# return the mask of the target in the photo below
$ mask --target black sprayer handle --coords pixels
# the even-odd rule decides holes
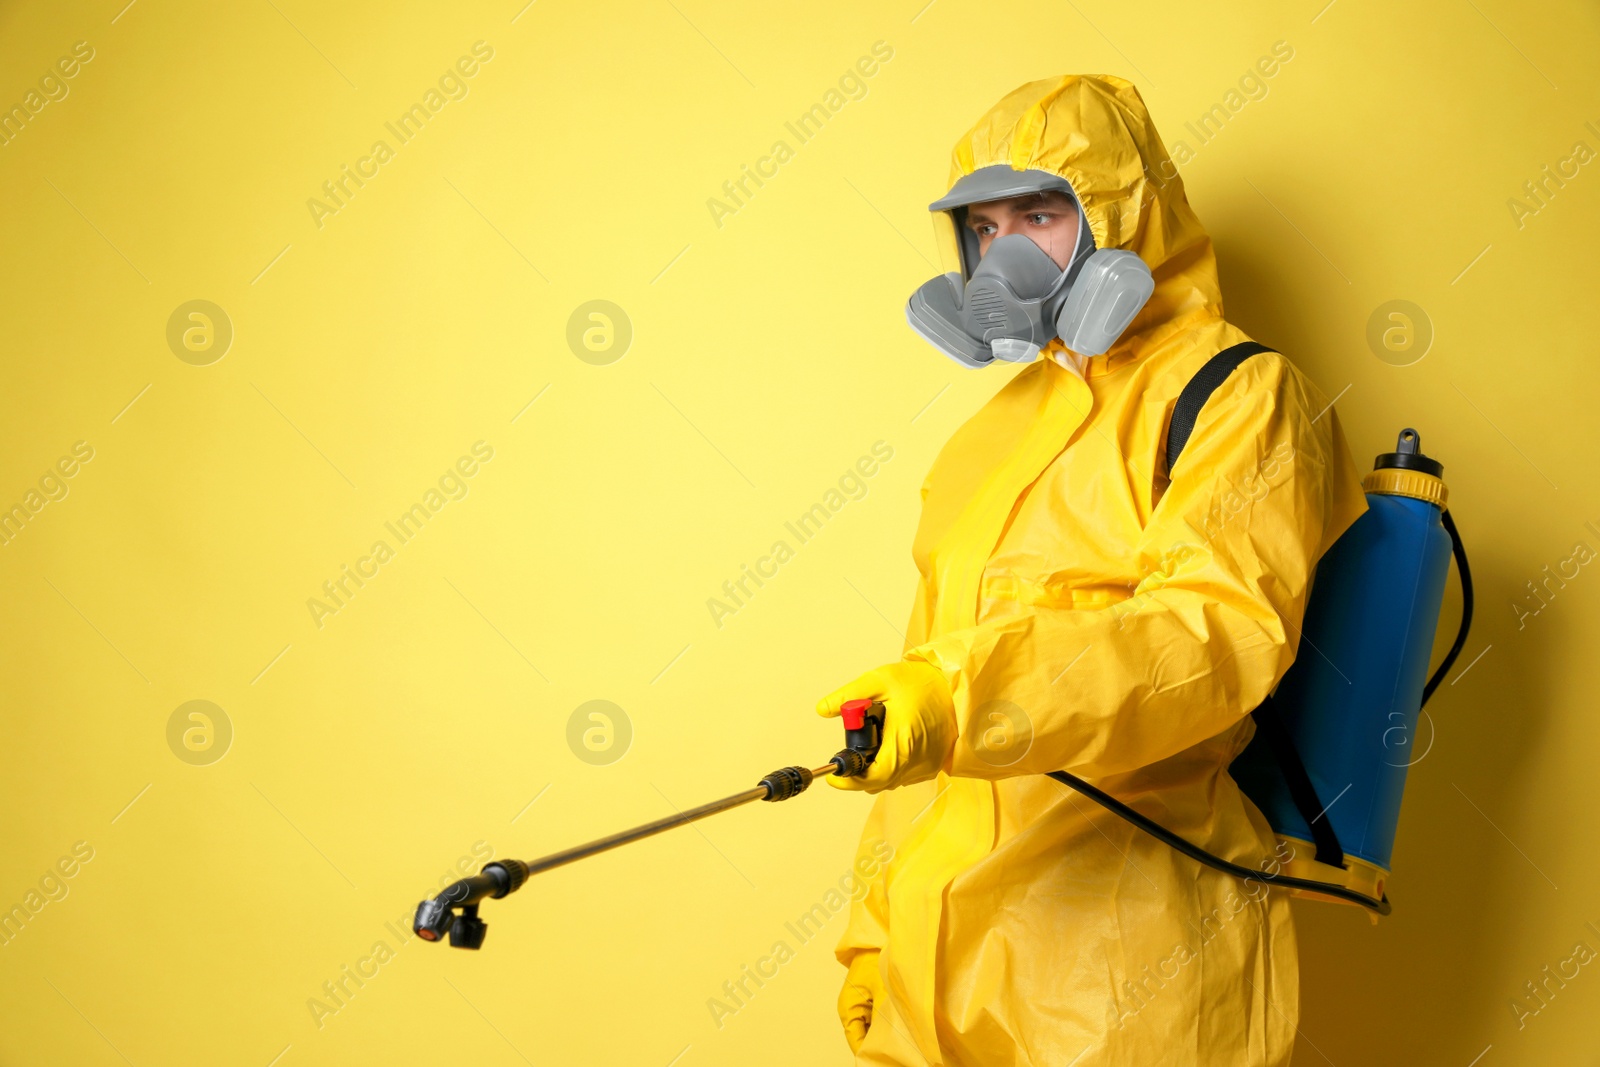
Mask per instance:
[[[864,776],[882,744],[885,709],[881,701],[867,699],[846,701],[841,709],[841,719],[845,727],[846,745],[832,760],[836,775],[843,777],[859,777]]]
[[[860,777],[866,773],[882,743],[884,715],[884,704],[868,699],[847,701],[841,708],[841,718],[845,727],[846,747],[833,757],[826,766],[813,770],[797,766],[782,768],[763,778],[759,784],[767,793],[762,799],[775,802],[789,799],[805,791],[817,775],[829,774],[842,777]]]

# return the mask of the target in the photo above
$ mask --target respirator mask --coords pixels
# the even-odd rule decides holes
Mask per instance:
[[[960,267],[928,281],[913,294],[905,308],[908,322],[916,332],[950,358],[967,367],[981,367],[996,361],[1031,363],[1043,348],[1058,337],[1069,350],[1083,356],[1103,355],[1120,336],[1154,292],[1152,273],[1136,254],[1123,250],[1097,249],[1082,206],[1067,180],[1046,172],[999,165],[980,169],[960,179],[945,197],[930,205],[950,267]],[[966,225],[966,212],[971,205],[1057,190],[1071,199],[1077,211],[1077,237],[1065,269],[1027,236],[1012,233],[994,239],[980,258],[977,237]]]

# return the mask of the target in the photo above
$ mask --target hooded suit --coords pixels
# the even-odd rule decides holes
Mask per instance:
[[[1043,775],[1065,768],[1199,845],[1239,864],[1273,870],[1275,836],[1226,771],[1254,732],[1250,715],[1293,661],[1315,561],[1366,508],[1359,477],[1330,401],[1282,355],[1265,352],[1246,361],[1203,407],[1183,457],[1169,480],[1163,455],[1167,425],[1179,391],[1212,355],[1249,337],[1225,320],[1212,245],[1133,84],[1113,76],[1070,76],[1027,84],[997,103],[955,146],[951,182],[984,166],[1046,171],[1069,181],[1099,247],[1131,250],[1152,270],[1155,293],[1107,353],[1088,358],[1053,343],[954,434],[926,477],[913,553],[920,577],[903,656],[935,666],[950,684],[959,732],[951,759],[934,780],[877,794],[861,839],[863,856],[885,841],[895,850],[853,910],[835,954],[850,970],[845,993],[872,999],[871,1024],[856,1062],[880,1067],[1278,1065],[1289,1063],[1298,1012],[1297,953],[1287,899],[1202,867]]]

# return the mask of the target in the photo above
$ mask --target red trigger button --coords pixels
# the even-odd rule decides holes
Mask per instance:
[[[845,702],[841,707],[841,718],[846,730],[860,730],[864,725],[866,710],[871,707],[874,701],[870,699],[858,699]]]

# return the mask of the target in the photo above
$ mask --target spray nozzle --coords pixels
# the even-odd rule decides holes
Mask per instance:
[[[415,916],[413,928],[417,935],[428,941],[441,941],[447,933],[452,947],[480,949],[486,935],[486,922],[478,917],[478,902],[486,897],[499,899],[521,887],[528,877],[528,866],[521,861],[508,859],[487,864],[478,875],[460,880],[447,887],[438,897],[420,902]]]

